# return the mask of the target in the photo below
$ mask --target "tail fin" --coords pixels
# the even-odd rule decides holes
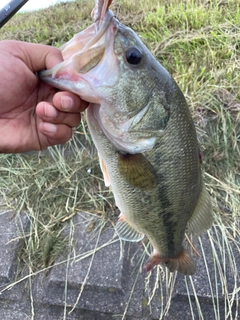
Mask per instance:
[[[190,256],[186,251],[184,248],[183,250],[178,256],[169,258],[161,258],[159,254],[155,253],[151,256],[145,265],[144,268],[145,271],[148,272],[152,270],[155,265],[161,264],[165,265],[169,270],[171,272],[177,271],[185,275],[192,275],[196,272],[196,267],[194,262]]]

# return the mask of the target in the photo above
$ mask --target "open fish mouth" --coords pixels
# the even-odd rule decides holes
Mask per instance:
[[[102,21],[97,21],[86,29],[77,34],[69,41],[60,48],[64,61],[51,69],[47,70],[43,70],[39,72],[39,77],[46,82],[55,87],[64,90],[68,90],[79,95],[88,102],[99,103],[99,101],[92,96],[93,87],[96,88],[101,83],[103,79],[112,79],[113,69],[116,65],[115,61],[111,64],[104,64],[104,57],[111,57],[114,59],[113,55],[111,55],[114,39],[117,32],[119,23],[117,19],[114,18],[114,14],[109,9],[101,20]],[[108,70],[106,69],[106,65],[113,66]],[[113,85],[113,83],[109,83],[109,85]]]
[[[83,31],[74,36],[70,41],[63,45],[60,49],[61,49],[64,60],[66,60],[76,53],[82,53],[87,52],[92,48],[97,48],[102,45],[105,41],[104,37],[98,44],[99,41],[104,35],[109,27],[111,21],[114,15],[113,15],[112,11],[108,10],[100,24],[96,22],[92,25]]]

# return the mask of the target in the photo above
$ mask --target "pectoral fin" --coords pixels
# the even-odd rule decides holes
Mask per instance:
[[[107,187],[109,187],[111,185],[109,175],[107,169],[107,168],[104,161],[103,160],[99,154],[99,161],[101,169],[103,174],[105,185]]]
[[[156,184],[155,173],[153,168],[144,156],[143,154],[119,154],[118,164],[118,168],[121,175],[126,181],[129,185],[142,189],[146,189],[146,190],[154,188]]]
[[[121,239],[126,241],[137,242],[143,239],[144,238],[144,234],[141,233],[134,229],[126,219],[124,215],[122,214],[121,213],[119,220],[116,225],[115,228],[115,230],[118,235]]]

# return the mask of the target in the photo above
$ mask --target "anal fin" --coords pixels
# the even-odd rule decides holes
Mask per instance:
[[[144,238],[144,234],[141,233],[133,228],[126,219],[124,215],[122,214],[121,213],[119,220],[115,226],[115,230],[118,235],[121,239],[126,241],[137,242],[143,239]]]

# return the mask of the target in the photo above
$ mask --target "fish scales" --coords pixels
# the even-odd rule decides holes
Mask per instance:
[[[193,130],[192,134],[189,134],[189,123],[185,125],[181,120],[181,101],[179,101],[179,107],[175,110],[171,110],[171,116],[164,135],[152,150],[143,153],[148,162],[155,170],[156,185],[151,189],[143,190],[128,184],[128,180],[119,173],[118,164],[119,154],[98,127],[93,125],[91,119],[88,121],[91,134],[95,143],[98,147],[100,155],[104,160],[109,174],[112,178],[111,183],[112,189],[118,206],[131,223],[137,226],[138,230],[147,235],[158,248],[161,248],[161,255],[166,256],[175,256],[182,249],[182,245],[179,239],[183,240],[187,222],[195,207],[201,185],[200,165],[198,157],[198,146],[193,124],[188,110],[182,102],[183,112],[186,108],[186,115],[189,119]],[[139,170],[136,166],[133,170]],[[175,240],[171,238],[173,233]],[[191,201],[186,201],[186,199],[191,199]],[[175,100],[174,95],[171,99]],[[155,228],[156,225],[160,227]]]
[[[183,242],[186,230],[193,233],[200,234],[211,226],[213,219],[210,199],[202,179],[198,142],[193,121],[184,96],[171,76],[144,45],[134,31],[120,23],[107,8],[111,2],[98,1],[94,13],[95,24],[81,32],[63,46],[62,53],[65,61],[50,70],[42,71],[40,78],[58,88],[75,92],[83,99],[90,102],[86,112],[87,123],[94,143],[98,151],[100,163],[106,185],[111,187],[116,203],[121,213],[115,228],[120,238],[130,241],[139,241],[146,235],[153,247],[154,251],[144,267],[149,272],[156,264],[164,264],[172,271],[178,271],[186,275],[193,274],[196,268],[194,262],[183,246]]]

